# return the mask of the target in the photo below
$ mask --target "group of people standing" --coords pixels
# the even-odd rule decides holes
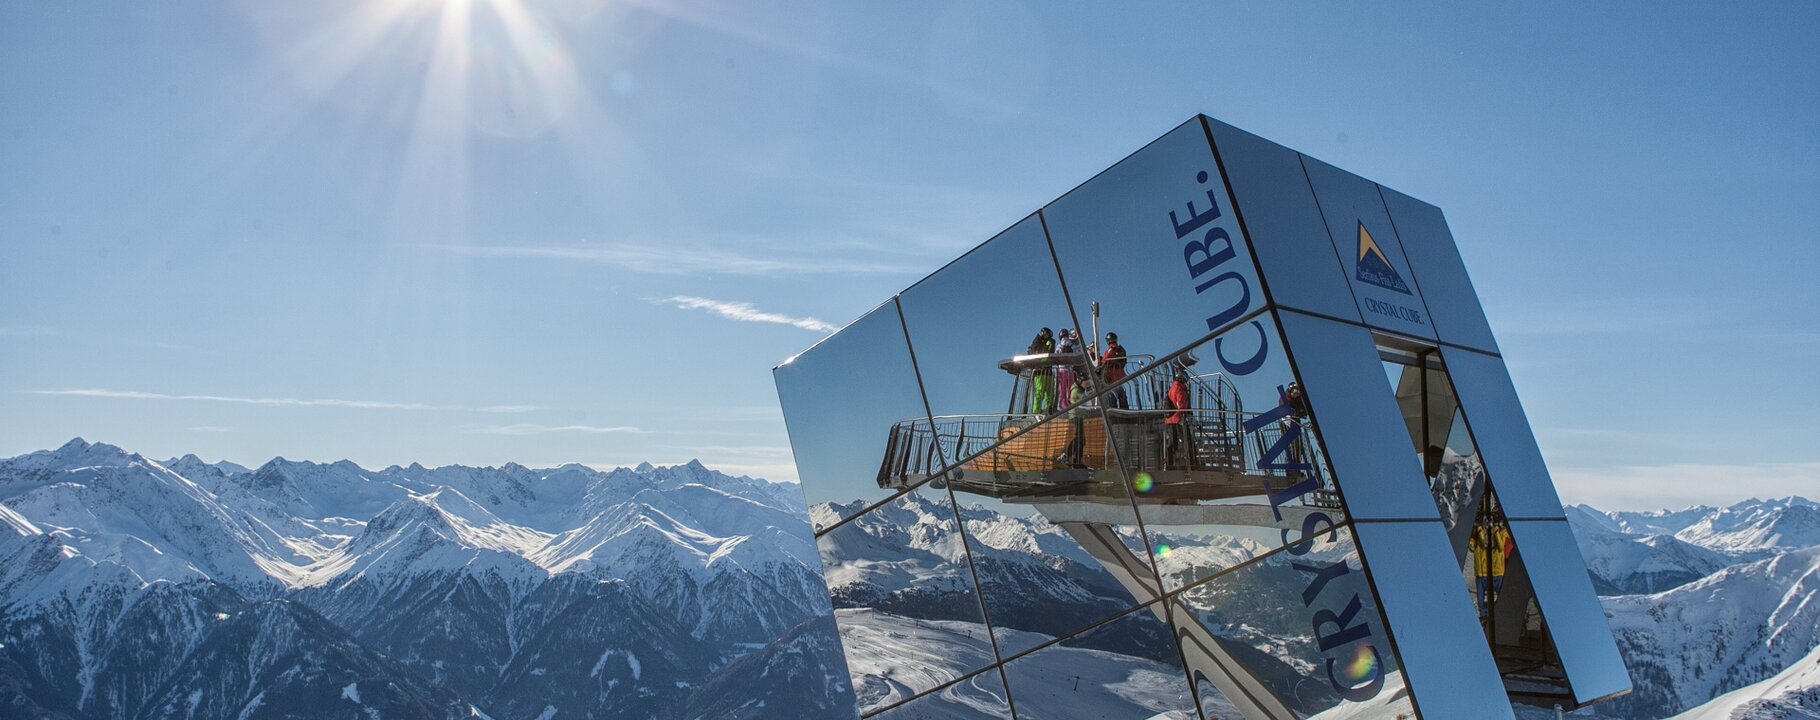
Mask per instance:
[[[1078,331],[1064,327],[1057,336],[1049,327],[1040,329],[1026,351],[1026,355],[1043,355],[1066,356],[1080,354],[1085,355],[1085,362],[1060,361],[1033,371],[1028,406],[1029,414],[1047,415],[1065,411],[1080,404],[1091,390],[1089,373],[1098,372],[1102,382],[1108,385],[1116,384],[1126,376],[1126,354],[1115,333],[1106,333],[1106,351],[1102,353],[1091,343],[1084,344]],[[1107,407],[1126,408],[1125,390],[1121,386],[1106,398]]]

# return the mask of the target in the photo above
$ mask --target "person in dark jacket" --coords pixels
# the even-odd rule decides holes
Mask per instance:
[[[1032,370],[1030,399],[1028,413],[1035,415],[1045,415],[1053,412],[1056,402],[1053,367],[1046,365],[1041,365]],[[1027,355],[1050,355],[1055,349],[1054,337],[1050,328],[1044,327],[1038,333],[1027,350]]]
[[[1287,434],[1296,428],[1305,429],[1305,421],[1310,415],[1310,411],[1305,393],[1297,382],[1290,382],[1283,391],[1283,403],[1289,410],[1289,414],[1277,422],[1282,433]],[[1288,449],[1288,459],[1291,464],[1301,464],[1307,456],[1303,448],[1310,441],[1307,433],[1301,433]]]
[[[1100,370],[1106,386],[1112,386],[1126,377],[1126,369],[1127,357],[1125,349],[1119,344],[1117,334],[1109,332],[1105,335],[1106,347],[1100,359]],[[1106,407],[1124,409],[1128,407],[1125,387],[1117,387],[1107,398]]]

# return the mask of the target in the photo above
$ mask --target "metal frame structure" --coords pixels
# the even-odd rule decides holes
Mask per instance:
[[[1628,692],[1631,686],[1492,333],[1440,209],[1202,115],[1195,117],[779,367],[774,373],[853,673],[857,709],[863,717],[1067,717],[1067,698],[1044,695],[1027,659],[1063,647],[1115,647],[1181,673],[1177,717],[1513,717],[1512,702],[1577,707]],[[993,537],[967,519],[975,505],[1063,534],[1079,546],[1051,564],[1057,577],[1096,591],[1077,608],[1048,604],[1008,578]],[[874,657],[850,639],[881,612],[982,631],[976,658],[921,669],[911,657]],[[868,576],[881,562],[853,548],[891,542],[887,514],[913,508],[925,519],[914,542],[948,550],[919,554],[920,586],[886,592]],[[1048,356],[1023,349],[1024,332],[1052,324],[1096,333],[1076,354]],[[1145,344],[1125,372],[1112,372],[1099,356],[1101,322]],[[1256,552],[1229,564],[1184,560],[1172,543],[1232,544],[1242,537]],[[861,669],[883,663],[928,680],[881,682]]]

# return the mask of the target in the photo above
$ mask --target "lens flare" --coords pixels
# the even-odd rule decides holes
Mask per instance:
[[[1140,493],[1148,493],[1154,488],[1154,479],[1148,472],[1138,472],[1133,479],[1133,486],[1136,491]]]
[[[1171,545],[1163,544],[1158,544],[1155,548],[1155,554],[1160,557],[1169,555],[1172,551]]]
[[[1350,658],[1342,657],[1338,665],[1341,677],[1337,679],[1348,686],[1354,686],[1374,676],[1378,670],[1378,657],[1372,646],[1366,643],[1353,645]]]

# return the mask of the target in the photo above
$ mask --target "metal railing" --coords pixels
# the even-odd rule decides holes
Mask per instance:
[[[1178,411],[1164,408],[1131,409],[1078,408],[1074,416],[1048,416],[1025,414],[955,415],[935,417],[932,424],[919,419],[900,422],[891,428],[878,479],[880,487],[902,487],[948,469],[985,465],[996,471],[1041,472],[1076,467],[1081,456],[1116,459],[1130,473],[1171,470],[1214,471],[1284,481],[1307,474],[1317,476],[1319,490],[1306,498],[1311,505],[1338,506],[1316,440],[1306,420],[1278,420],[1247,433],[1243,423],[1259,414],[1195,406],[1182,410],[1194,448],[1190,462],[1185,451],[1173,466],[1167,466],[1167,416]],[[1056,432],[1071,433],[1074,417],[1097,423],[1104,417],[1103,445],[1070,458],[1055,452],[1058,444],[1031,437],[1032,433]],[[1262,468],[1267,457],[1277,464],[1307,464],[1307,471]],[[1294,438],[1272,458],[1270,452],[1292,428],[1298,430]]]

